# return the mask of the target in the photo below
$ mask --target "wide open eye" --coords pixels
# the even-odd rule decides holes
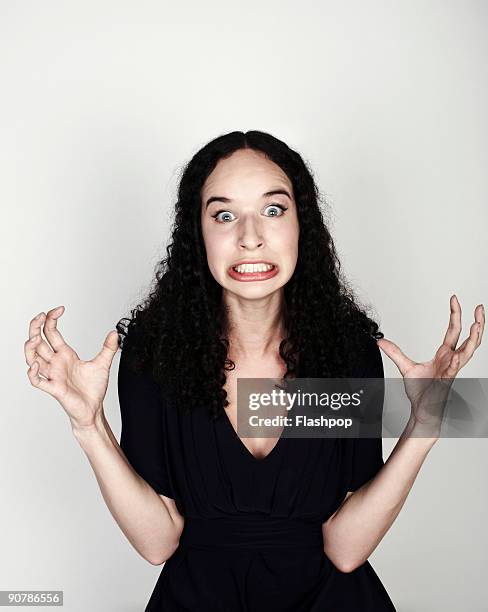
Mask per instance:
[[[212,217],[219,223],[226,223],[234,219],[229,219],[226,215],[234,215],[231,212],[223,209],[216,212]],[[273,210],[274,208],[275,212],[274,213],[266,216],[277,217],[282,216],[287,209],[288,208],[280,204],[271,204],[266,207],[265,211],[269,209]]]
[[[270,209],[276,208],[274,209],[279,209],[283,212],[279,213],[276,213],[270,216],[281,216],[283,215],[285,210],[287,210],[287,207],[284,206],[279,204],[272,204],[268,206],[267,205],[266,209],[272,208]]]
[[[220,220],[218,218],[221,213],[224,213],[224,215],[231,215],[233,214],[229,212],[231,211],[222,210],[218,210],[214,215],[211,216],[219,223],[225,223],[228,221]]]

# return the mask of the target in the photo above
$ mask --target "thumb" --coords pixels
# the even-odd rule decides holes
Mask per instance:
[[[385,338],[382,338],[376,341],[380,348],[395,364],[398,368],[402,376],[415,364],[410,358],[406,356],[398,346],[393,342]]]
[[[115,330],[111,330],[105,338],[104,343],[102,348],[96,356],[93,361],[97,361],[102,363],[109,369],[113,360],[113,359],[119,348],[119,343],[118,332]]]

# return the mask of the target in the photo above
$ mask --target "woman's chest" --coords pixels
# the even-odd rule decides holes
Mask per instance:
[[[326,519],[336,508],[344,496],[346,466],[343,460],[342,439],[312,439],[281,436],[262,459],[255,457],[239,438],[228,417],[224,414],[216,422],[209,419],[207,410],[203,407],[190,415],[178,415],[172,412],[167,425],[167,455],[173,488],[180,501],[180,506],[187,516],[217,517],[244,513],[261,514],[278,517],[299,517],[313,520]]]
[[[275,361],[259,362],[252,364],[248,364],[236,363],[236,369],[226,372],[226,382],[223,388],[226,391],[228,404],[225,409],[225,417],[235,433],[237,438],[247,452],[257,460],[264,460],[273,451],[280,441],[280,437],[273,437],[269,436],[263,437],[256,436],[250,437],[238,436],[238,431],[239,415],[238,411],[243,409],[238,402],[238,379],[260,379],[267,378],[277,380],[281,380],[286,371],[286,365],[280,360]]]

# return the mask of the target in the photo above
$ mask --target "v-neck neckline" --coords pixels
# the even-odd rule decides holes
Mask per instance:
[[[232,423],[225,409],[222,411],[224,412],[223,417],[231,431],[238,444],[243,450],[249,458],[253,461],[257,463],[263,463],[267,461],[271,456],[277,454],[278,448],[282,443],[284,439],[283,435],[285,428],[283,428],[282,432],[272,449],[263,457],[256,457],[247,447],[243,442],[239,436]]]

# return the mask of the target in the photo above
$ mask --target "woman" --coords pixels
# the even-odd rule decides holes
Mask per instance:
[[[367,559],[395,520],[427,455],[439,436],[416,436],[419,408],[413,404],[409,423],[385,464],[381,438],[240,438],[237,434],[236,378],[351,377],[384,378],[380,348],[394,361],[405,378],[453,378],[480,344],[484,325],[483,306],[478,305],[468,339],[456,350],[461,328],[461,307],[452,296],[450,323],[443,343],[432,360],[423,364],[413,362],[378,331],[378,326],[357,303],[341,276],[333,241],[322,219],[315,182],[300,156],[270,134],[231,132],[212,141],[195,155],[181,176],[171,245],[157,271],[155,285],[147,300],[116,326],[124,342],[117,379],[123,430],[119,446],[104,416],[103,405],[111,364],[119,345],[117,332],[110,332],[96,358],[82,362],[56,329],[62,306],[31,320],[25,351],[31,384],[53,395],[68,413],[74,433],[94,470],[108,508],[135,549],[152,564],[165,564],[146,610],[250,611],[387,611],[396,609]]]

